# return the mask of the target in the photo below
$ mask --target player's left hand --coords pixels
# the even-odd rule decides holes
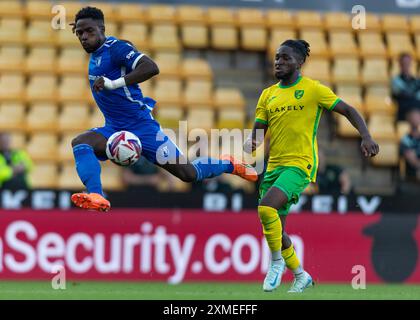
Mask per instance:
[[[361,144],[361,150],[365,157],[372,157],[378,154],[379,152],[379,145],[369,136],[370,137],[363,138]]]

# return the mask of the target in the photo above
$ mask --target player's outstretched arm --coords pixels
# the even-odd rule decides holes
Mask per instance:
[[[248,137],[244,144],[243,148],[245,152],[250,153],[251,153],[257,149],[260,144],[264,141],[264,138],[268,128],[267,124],[260,122],[256,121],[254,124],[251,135]],[[263,130],[263,135],[259,134],[258,130]]]
[[[346,117],[350,122],[358,131],[362,139],[361,146],[362,153],[367,157],[371,157],[376,155],[379,151],[379,146],[372,138],[369,132],[365,122],[362,117],[355,108],[351,106],[340,100],[334,108],[333,111],[338,113]]]
[[[159,69],[156,63],[152,59],[145,55],[143,55],[138,62],[135,68],[129,73],[123,77],[115,80],[111,80],[105,77],[101,77],[95,80],[93,87],[96,92],[105,89],[111,90],[116,89],[121,87],[143,82],[151,78],[159,73]]]

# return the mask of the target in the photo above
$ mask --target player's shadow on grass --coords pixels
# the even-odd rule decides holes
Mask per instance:
[[[381,219],[378,223],[372,224],[363,229],[363,234],[373,238],[373,242],[371,254],[372,263],[377,274],[386,282],[403,282],[412,274],[416,267],[418,256],[418,249],[416,241],[414,237],[414,232],[417,226],[418,214],[404,214],[404,216],[393,214],[382,214]]]

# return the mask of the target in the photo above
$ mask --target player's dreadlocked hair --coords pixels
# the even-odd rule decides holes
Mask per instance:
[[[90,18],[94,20],[98,20],[104,22],[104,16],[103,12],[99,9],[95,7],[91,7],[89,6],[83,8],[76,14],[75,18],[75,22],[76,24],[79,19],[83,19]]]
[[[292,40],[290,39],[285,41],[280,45],[284,45],[287,46],[291,48],[302,57],[304,63],[306,61],[306,57],[310,55],[310,47],[309,43],[304,40]]]

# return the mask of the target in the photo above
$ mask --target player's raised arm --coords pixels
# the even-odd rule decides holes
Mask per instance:
[[[340,100],[334,107],[333,111],[338,113],[346,117],[350,122],[358,131],[362,139],[361,146],[362,153],[367,157],[371,157],[376,155],[379,151],[379,146],[372,138],[369,132],[365,122],[362,117],[355,108]]]
[[[139,51],[127,41],[119,41],[111,46],[111,58],[114,63],[124,69],[126,74],[117,79],[113,80],[103,77],[98,78],[93,85],[95,91],[99,91],[104,89],[111,90],[134,84],[143,82],[151,78],[159,73],[159,69],[156,63],[149,57]]]

